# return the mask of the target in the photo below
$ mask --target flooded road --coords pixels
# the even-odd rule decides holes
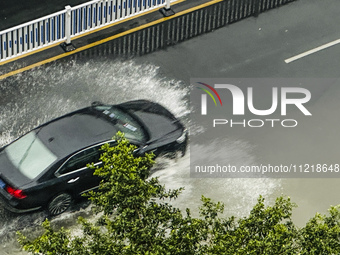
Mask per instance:
[[[150,64],[140,64],[138,60],[121,61],[101,58],[84,61],[73,61],[55,64],[34,70],[6,80],[1,84],[1,132],[0,141],[1,145],[5,144],[39,124],[78,108],[87,106],[93,101],[101,101],[107,103],[118,103],[134,99],[148,99],[161,103],[169,109],[189,127],[193,135],[201,133],[199,126],[193,125],[189,117],[190,109],[188,96],[190,84],[166,75],[163,68]],[[177,160],[159,159],[154,175],[159,177],[161,182],[169,188],[185,187],[185,191],[174,204],[182,209],[189,207],[197,216],[197,209],[200,205],[201,194],[226,203],[226,215],[245,216],[256,202],[259,195],[263,195],[269,202],[273,202],[276,197],[282,194],[289,195],[300,206],[295,211],[294,218],[298,224],[302,224],[317,211],[324,212],[330,205],[339,203],[337,194],[340,190],[337,179],[279,179],[263,178],[237,179],[221,178],[209,179],[190,178],[190,150],[186,156]],[[40,225],[47,215],[43,212],[14,216],[1,210],[2,220],[0,224],[0,240],[3,254],[22,254],[15,240],[15,231],[20,230],[34,235],[40,232]],[[252,164],[257,161],[260,154],[265,155],[271,152],[272,146],[262,146],[260,140],[254,139],[251,134],[240,139],[231,135],[227,138],[228,150],[223,152],[224,155],[242,163]],[[78,216],[92,217],[91,209],[85,206],[59,216],[53,219],[54,224],[74,228],[74,222]],[[340,95],[338,90],[333,89],[324,100],[326,109]],[[213,142],[206,145],[206,149],[212,153],[218,155]],[[278,139],[285,140],[284,136],[277,135]],[[262,150],[256,150],[260,145]]]
[[[1,83],[1,129],[0,144],[4,145],[39,124],[78,108],[87,106],[93,101],[101,101],[107,103],[118,103],[134,99],[149,99],[160,103],[169,109],[190,128],[188,95],[189,93],[188,84],[164,75],[161,68],[151,64],[138,64],[134,61],[120,61],[101,58],[97,59],[81,62],[72,61],[37,69],[6,80]],[[190,152],[186,156],[177,160],[161,159],[155,167],[156,171],[154,175],[159,176],[161,181],[169,188],[185,187],[185,191],[174,205],[184,208],[188,207],[192,208],[195,214],[200,203],[201,194],[223,201],[227,204],[226,214],[240,216],[245,215],[256,201],[257,197],[261,194],[268,198],[274,198],[277,192],[281,190],[281,180],[267,179],[218,179],[214,180],[204,179],[193,179],[189,177]],[[43,212],[20,215],[12,215],[1,210],[0,237],[1,253],[6,254],[21,254],[15,240],[15,231],[20,230],[34,235],[39,232],[41,223],[47,215]],[[74,222],[80,214],[91,218],[91,210],[85,206],[84,208],[77,208],[70,212],[51,219],[54,224],[70,227],[74,227]],[[238,154],[241,161],[246,157],[252,157],[248,145],[235,142],[229,153]],[[191,127],[192,132],[200,132],[196,127]]]
[[[60,64],[53,64],[47,67],[37,69],[1,82],[0,93],[0,113],[2,117],[0,125],[1,131],[0,144],[4,145],[38,125],[73,110],[90,105],[94,100],[113,104],[135,99],[147,99],[161,103],[171,110],[178,117],[186,121],[189,111],[185,97],[189,92],[182,82],[159,75],[159,67],[152,65],[139,65],[131,61],[114,61],[106,59],[99,59],[80,63],[73,61]],[[0,207],[0,243],[1,247],[0,254],[15,254],[14,250],[18,248],[15,241],[15,231],[20,230],[31,232],[40,228],[37,228],[47,215],[43,212],[15,216],[6,212]],[[52,220],[57,224],[67,225],[76,220],[79,215],[91,213],[90,209],[80,209],[73,213],[62,215]]]
[[[338,22],[331,22],[331,19],[339,19],[335,8],[322,11],[316,0],[308,0],[310,4],[309,8],[302,8],[305,1],[301,1],[289,6],[263,14],[257,19],[251,18],[164,50],[129,60],[121,60],[99,57],[74,61],[62,61],[35,69],[7,79],[0,82],[0,145],[5,144],[39,124],[68,112],[88,105],[93,101],[101,101],[107,103],[118,103],[134,99],[148,99],[161,103],[183,121],[190,129],[191,135],[200,134],[200,127],[191,122],[189,116],[190,111],[189,100],[190,78],[231,77],[249,78],[268,77],[310,78],[331,77],[339,77],[337,57],[340,53],[340,47],[335,47],[290,64],[283,62],[286,58],[340,37],[338,33]],[[195,215],[202,195],[224,202],[226,206],[226,215],[244,216],[249,212],[259,195],[263,195],[269,204],[280,194],[288,195],[300,206],[293,211],[293,218],[297,225],[301,226],[317,212],[326,213],[329,206],[340,204],[339,195],[340,191],[339,178],[311,179],[306,178],[276,179],[268,178],[234,179],[224,178],[204,179],[190,178],[190,152],[185,157],[177,160],[159,159],[155,175],[169,188],[185,187],[184,193],[173,203],[181,208],[190,207]],[[312,123],[314,129],[299,130],[293,138],[296,142],[289,150],[279,151],[270,141],[262,139],[266,134],[258,136],[248,133],[241,137],[231,134],[224,139],[228,146],[224,152],[225,156],[244,164],[254,164],[264,157],[278,156],[287,161],[298,156],[298,151],[305,150],[306,159],[312,156],[327,161],[336,158],[338,153],[340,119],[338,115],[340,92],[339,85],[330,86],[319,92],[318,97],[313,106],[313,112],[317,113]],[[7,214],[0,208],[0,254],[22,254],[15,240],[15,231],[20,230],[36,234],[40,231],[38,227],[46,216],[43,212],[17,216]],[[52,219],[53,223],[74,228],[73,222],[79,216],[92,217],[90,209],[84,206]],[[286,144],[288,135],[281,131],[271,134],[277,144]],[[213,155],[218,155],[214,142],[206,145],[206,149]],[[313,147],[322,146],[322,150],[313,150]],[[329,125],[316,126],[324,121]],[[326,0],[330,5],[334,0]],[[312,14],[314,19],[310,20]]]

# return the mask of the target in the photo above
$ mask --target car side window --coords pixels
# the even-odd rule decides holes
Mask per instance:
[[[69,159],[61,168],[58,172],[60,175],[72,172],[73,171],[86,167],[87,164],[91,163],[95,163],[99,162],[99,160],[101,152],[99,149],[101,147],[93,147],[78,153]]]

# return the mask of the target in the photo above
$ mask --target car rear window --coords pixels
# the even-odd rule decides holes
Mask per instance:
[[[30,179],[34,179],[36,177],[41,173],[54,162],[55,162],[57,158],[39,139],[34,131],[32,131],[12,143],[5,148],[5,152],[7,156],[15,167],[24,175]]]

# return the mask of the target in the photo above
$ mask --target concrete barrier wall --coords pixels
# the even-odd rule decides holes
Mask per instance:
[[[252,16],[256,16],[263,12],[286,4],[296,0],[225,0],[192,12],[173,18],[158,24],[116,39],[82,52],[76,54],[75,58],[79,57],[83,55],[89,56],[93,55],[97,56],[104,55],[113,55],[123,57],[123,56],[130,57],[136,55],[142,55],[171,46],[194,37],[214,30]]]

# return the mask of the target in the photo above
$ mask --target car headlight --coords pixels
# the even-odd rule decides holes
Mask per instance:
[[[177,143],[183,143],[186,139],[187,133],[187,129],[184,129],[183,132],[180,137],[179,136],[176,140]]]

